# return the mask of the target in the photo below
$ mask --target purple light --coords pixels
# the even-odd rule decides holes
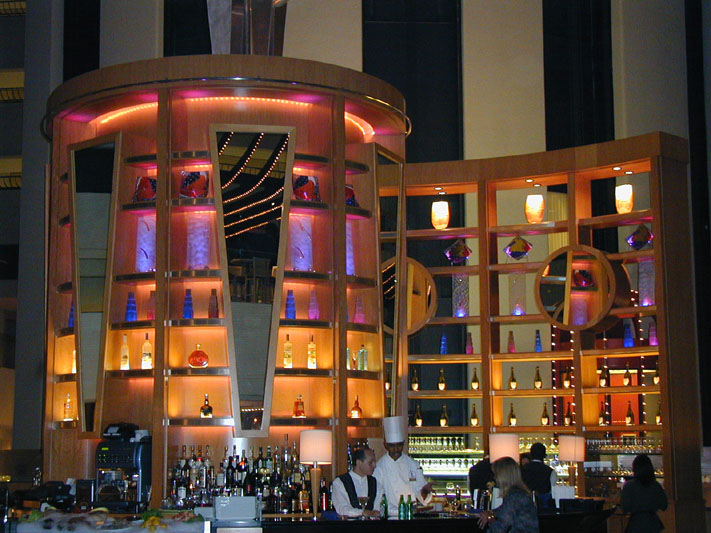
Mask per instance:
[[[511,314],[513,315],[511,316],[522,316],[526,314],[524,309],[519,305],[517,304],[514,308]]]

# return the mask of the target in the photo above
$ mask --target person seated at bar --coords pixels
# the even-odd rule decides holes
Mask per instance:
[[[522,477],[525,484],[530,491],[535,491],[539,507],[542,509],[550,507],[554,505],[552,495],[552,487],[557,483],[557,476],[556,471],[542,462],[546,455],[546,448],[542,443],[538,442],[531,445],[530,450],[531,461],[520,468]]]
[[[494,510],[487,510],[477,514],[479,527],[483,529],[488,525],[489,533],[501,533],[505,532],[520,533],[538,533],[539,525],[537,512],[529,491],[523,482],[520,469],[515,460],[509,457],[502,457],[493,463],[492,468],[494,473],[496,485],[501,492],[503,503]]]
[[[397,516],[400,497],[402,495],[405,501],[411,496],[413,502],[418,501],[422,504],[428,504],[432,497],[432,484],[426,482],[420,465],[403,452],[404,444],[407,435],[405,418],[401,416],[385,417],[383,421],[385,447],[387,452],[377,463],[374,475],[382,486],[388,502],[389,515]]]
[[[531,462],[531,456],[529,452],[525,452],[520,454],[519,461],[520,467],[522,468],[526,465]]]
[[[658,532],[664,529],[663,523],[657,514],[658,510],[665,510],[668,505],[667,497],[663,487],[655,478],[654,466],[647,454],[640,454],[635,457],[632,464],[633,478],[625,482],[621,492],[621,500],[622,510],[626,513],[630,513],[630,518],[626,529],[626,533],[646,532]]]
[[[332,498],[334,508],[340,516],[354,517],[362,516],[369,517],[377,517],[381,514],[378,508],[383,492],[380,484],[372,474],[376,466],[374,450],[367,448],[357,448],[351,456],[352,470],[339,476],[333,481],[332,488],[333,493]],[[359,501],[359,497],[367,497],[368,501],[363,509]]]

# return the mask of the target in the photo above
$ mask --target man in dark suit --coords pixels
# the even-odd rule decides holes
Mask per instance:
[[[544,463],[543,461],[546,456],[546,448],[542,443],[538,442],[532,445],[530,449],[530,454],[531,458],[530,462],[520,468],[523,480],[527,487],[537,495],[539,508],[545,508],[554,506],[552,495],[552,486],[554,486],[557,480],[557,475],[555,471]]]

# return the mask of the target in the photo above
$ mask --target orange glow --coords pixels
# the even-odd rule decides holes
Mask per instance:
[[[529,194],[526,199],[525,204],[525,209],[524,209],[526,218],[529,223],[534,224],[542,222],[544,217],[545,203],[543,195],[539,194]]]
[[[431,221],[434,228],[438,230],[442,230],[448,228],[450,217],[448,201],[436,201],[432,203],[431,210]]]
[[[142,104],[125,108],[99,116],[98,119],[100,124],[104,124],[114,119],[119,118],[127,114],[142,110],[147,109],[157,108],[158,104],[157,102],[151,102],[153,103]]]
[[[361,132],[366,139],[368,139],[373,136],[375,132],[372,126],[366,121],[357,116],[352,114],[348,112],[345,112],[344,117],[346,121],[351,123],[357,127]]]
[[[631,212],[634,206],[634,197],[633,186],[630,184],[623,184],[621,185],[617,185],[615,189],[615,203],[618,214],[623,214]]]
[[[212,165],[210,164],[197,164],[195,165],[189,165],[184,167],[186,171],[192,171],[207,170],[211,169]]]
[[[306,102],[302,102],[284,99],[280,99],[259,97],[233,96],[224,96],[222,97],[201,97],[187,98],[186,101],[193,102],[213,102],[217,101],[238,102],[249,102],[264,103],[283,104],[294,105],[304,107],[309,107],[313,104]]]

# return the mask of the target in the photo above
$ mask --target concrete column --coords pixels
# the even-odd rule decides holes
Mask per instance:
[[[163,56],[163,27],[164,21],[163,0],[101,0],[100,31],[100,67],[140,60],[157,58]]]
[[[19,242],[19,257],[15,386],[15,399],[13,441],[13,449],[40,449],[43,414],[43,389],[45,365],[45,245],[45,166],[49,163],[50,146],[40,133],[40,126],[49,93],[62,82],[63,26],[63,0],[27,0],[25,33],[28,37],[25,49],[25,93],[23,115],[23,139],[22,145],[23,161]]]

